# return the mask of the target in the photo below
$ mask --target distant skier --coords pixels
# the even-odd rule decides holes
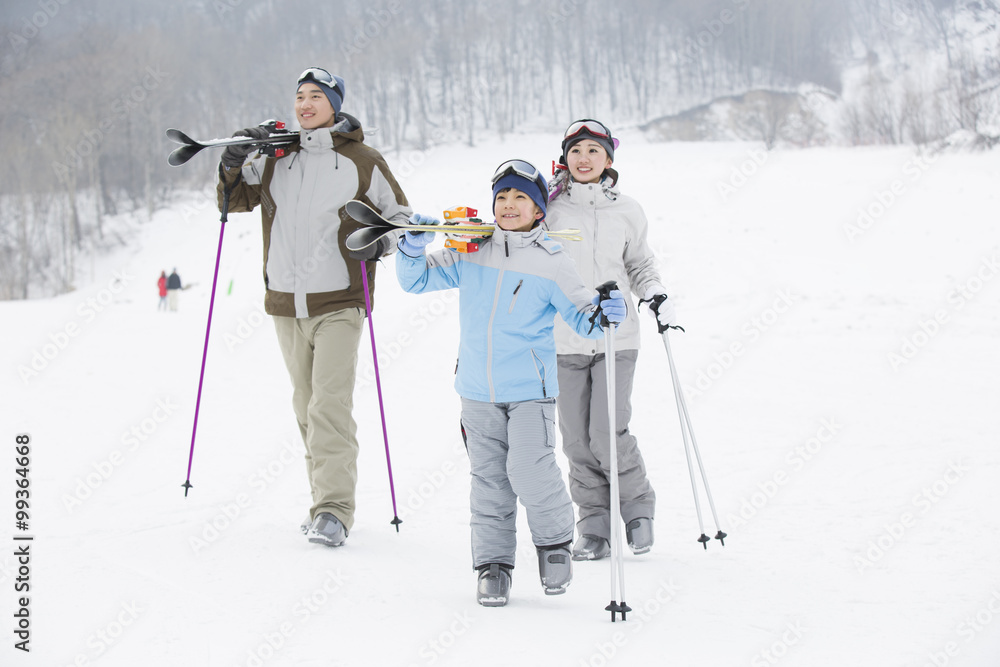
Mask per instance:
[[[471,466],[471,522],[473,566],[478,572],[477,601],[484,606],[503,606],[507,602],[515,558],[515,523],[518,499],[525,508],[531,535],[538,554],[540,578],[546,594],[562,594],[573,577],[570,553],[574,527],[574,511],[555,457],[555,396],[559,394],[552,323],[557,312],[580,335],[595,339],[604,335],[600,325],[590,322],[598,297],[581,281],[568,254],[538,226],[545,215],[548,194],[545,180],[534,166],[518,159],[501,164],[492,179],[496,231],[473,253],[460,253],[445,249],[426,257],[424,251],[433,234],[422,232],[405,232],[395,264],[400,285],[412,294],[458,287],[461,329],[455,387],[461,398],[461,419]],[[621,294],[616,291],[600,305],[610,321],[620,322],[626,311]],[[437,222],[416,214],[412,221],[422,224]]]
[[[161,271],[161,275],[158,280],[157,283],[159,294],[158,310],[166,310],[168,305],[167,300],[167,296],[168,292],[167,287],[167,276],[165,271]]]
[[[353,526],[356,502],[358,444],[356,423],[352,415],[358,349],[366,312],[361,260],[365,260],[373,294],[377,258],[395,251],[395,234],[357,253],[349,253],[342,240],[360,226],[344,212],[345,203],[355,198],[372,206],[386,217],[406,221],[412,211],[383,157],[365,143],[360,121],[340,111],[346,89],[343,79],[315,66],[304,71],[297,80],[294,107],[301,130],[298,143],[287,148],[284,157],[248,156],[257,149],[246,146],[229,146],[222,154],[217,189],[220,207],[228,190],[230,212],[250,211],[261,205],[264,248],[265,311],[272,315],[279,345],[293,385],[293,408],[306,451],[306,466],[312,497],[309,515],[300,527],[312,543],[335,547],[343,544]],[[260,138],[269,133],[259,125],[235,133]]]
[[[174,267],[168,279],[166,284],[170,311],[178,311],[178,298],[179,292],[183,289],[181,280]]]
[[[555,230],[571,228],[581,229],[583,241],[569,245],[568,251],[585,282],[615,279],[628,303],[634,293],[647,300],[663,295],[649,306],[658,305],[659,322],[675,325],[673,304],[666,296],[656,264],[656,258],[647,241],[648,222],[639,203],[618,191],[618,173],[611,168],[617,143],[608,128],[598,121],[586,119],[573,122],[563,135],[560,173],[553,179],[545,228]],[[608,419],[606,359],[603,351],[562,322],[556,322],[559,383],[563,390],[558,399],[559,421],[564,451],[569,463],[570,492],[579,509],[578,540],[573,549],[573,560],[596,560],[610,553],[610,439]],[[647,478],[645,466],[635,437],[627,430],[631,413],[631,393],[640,339],[637,319],[632,318],[617,329],[615,356],[617,453],[620,503],[629,548],[638,555],[652,549],[655,494]]]

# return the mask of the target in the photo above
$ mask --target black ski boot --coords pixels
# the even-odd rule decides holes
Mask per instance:
[[[572,565],[569,541],[562,544],[542,547],[536,547],[539,560],[539,575],[546,595],[556,595],[564,593],[572,578]]]
[[[477,568],[479,572],[477,591],[477,601],[480,605],[488,607],[498,607],[505,606],[508,600],[512,579],[510,565],[495,563],[490,563]]]

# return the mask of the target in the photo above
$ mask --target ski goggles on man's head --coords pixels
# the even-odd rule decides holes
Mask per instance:
[[[302,72],[297,81],[298,85],[311,81],[322,84],[342,94],[336,80],[332,74],[322,68],[315,67],[311,67]]]
[[[611,139],[611,133],[608,128],[598,121],[590,119],[584,119],[572,123],[567,129],[564,134],[564,141],[571,139],[584,132],[597,137]]]

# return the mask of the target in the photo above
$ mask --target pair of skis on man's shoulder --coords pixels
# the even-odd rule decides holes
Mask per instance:
[[[299,142],[298,132],[287,129],[285,122],[273,120],[263,121],[259,126],[269,131],[269,136],[262,138],[256,138],[245,136],[236,136],[224,138],[199,141],[191,138],[182,131],[171,128],[166,131],[167,138],[181,146],[172,151],[168,157],[168,165],[173,166],[179,166],[184,164],[205,148],[240,145],[258,148],[267,155],[280,157],[284,155],[283,147]]]
[[[467,217],[461,217],[452,222],[434,225],[418,225],[388,220],[362,201],[352,200],[346,204],[347,214],[366,227],[353,232],[345,241],[349,250],[356,251],[368,247],[387,234],[400,229],[436,233],[442,233],[469,238],[490,236],[495,228],[494,224],[485,223],[473,217],[476,211],[469,209],[461,209],[473,212]],[[204,149],[237,145],[252,146],[271,156],[281,157],[285,146],[298,143],[299,134],[288,129],[283,122],[270,120],[259,125],[268,130],[269,136],[262,139],[240,136],[199,141],[191,138],[179,129],[168,129],[166,133],[167,138],[181,145],[168,155],[168,163],[172,166],[183,165]],[[579,230],[548,231],[547,235],[565,240],[580,240]]]

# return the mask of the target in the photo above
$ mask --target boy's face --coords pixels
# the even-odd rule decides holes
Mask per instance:
[[[494,204],[494,215],[498,225],[502,229],[508,231],[529,231],[534,225],[536,221],[543,217],[543,213],[529,196],[524,192],[514,188],[509,188],[498,192]]]
[[[329,100],[323,91],[316,84],[307,82],[301,85],[296,94],[295,105],[296,116],[302,129],[307,130],[323,127],[332,127],[335,119],[335,112]]]
[[[612,160],[608,157],[607,152],[602,146],[595,141],[589,139],[585,139],[573,145],[566,154],[567,165],[574,180],[580,183],[593,183],[599,180],[605,169],[611,166]]]

